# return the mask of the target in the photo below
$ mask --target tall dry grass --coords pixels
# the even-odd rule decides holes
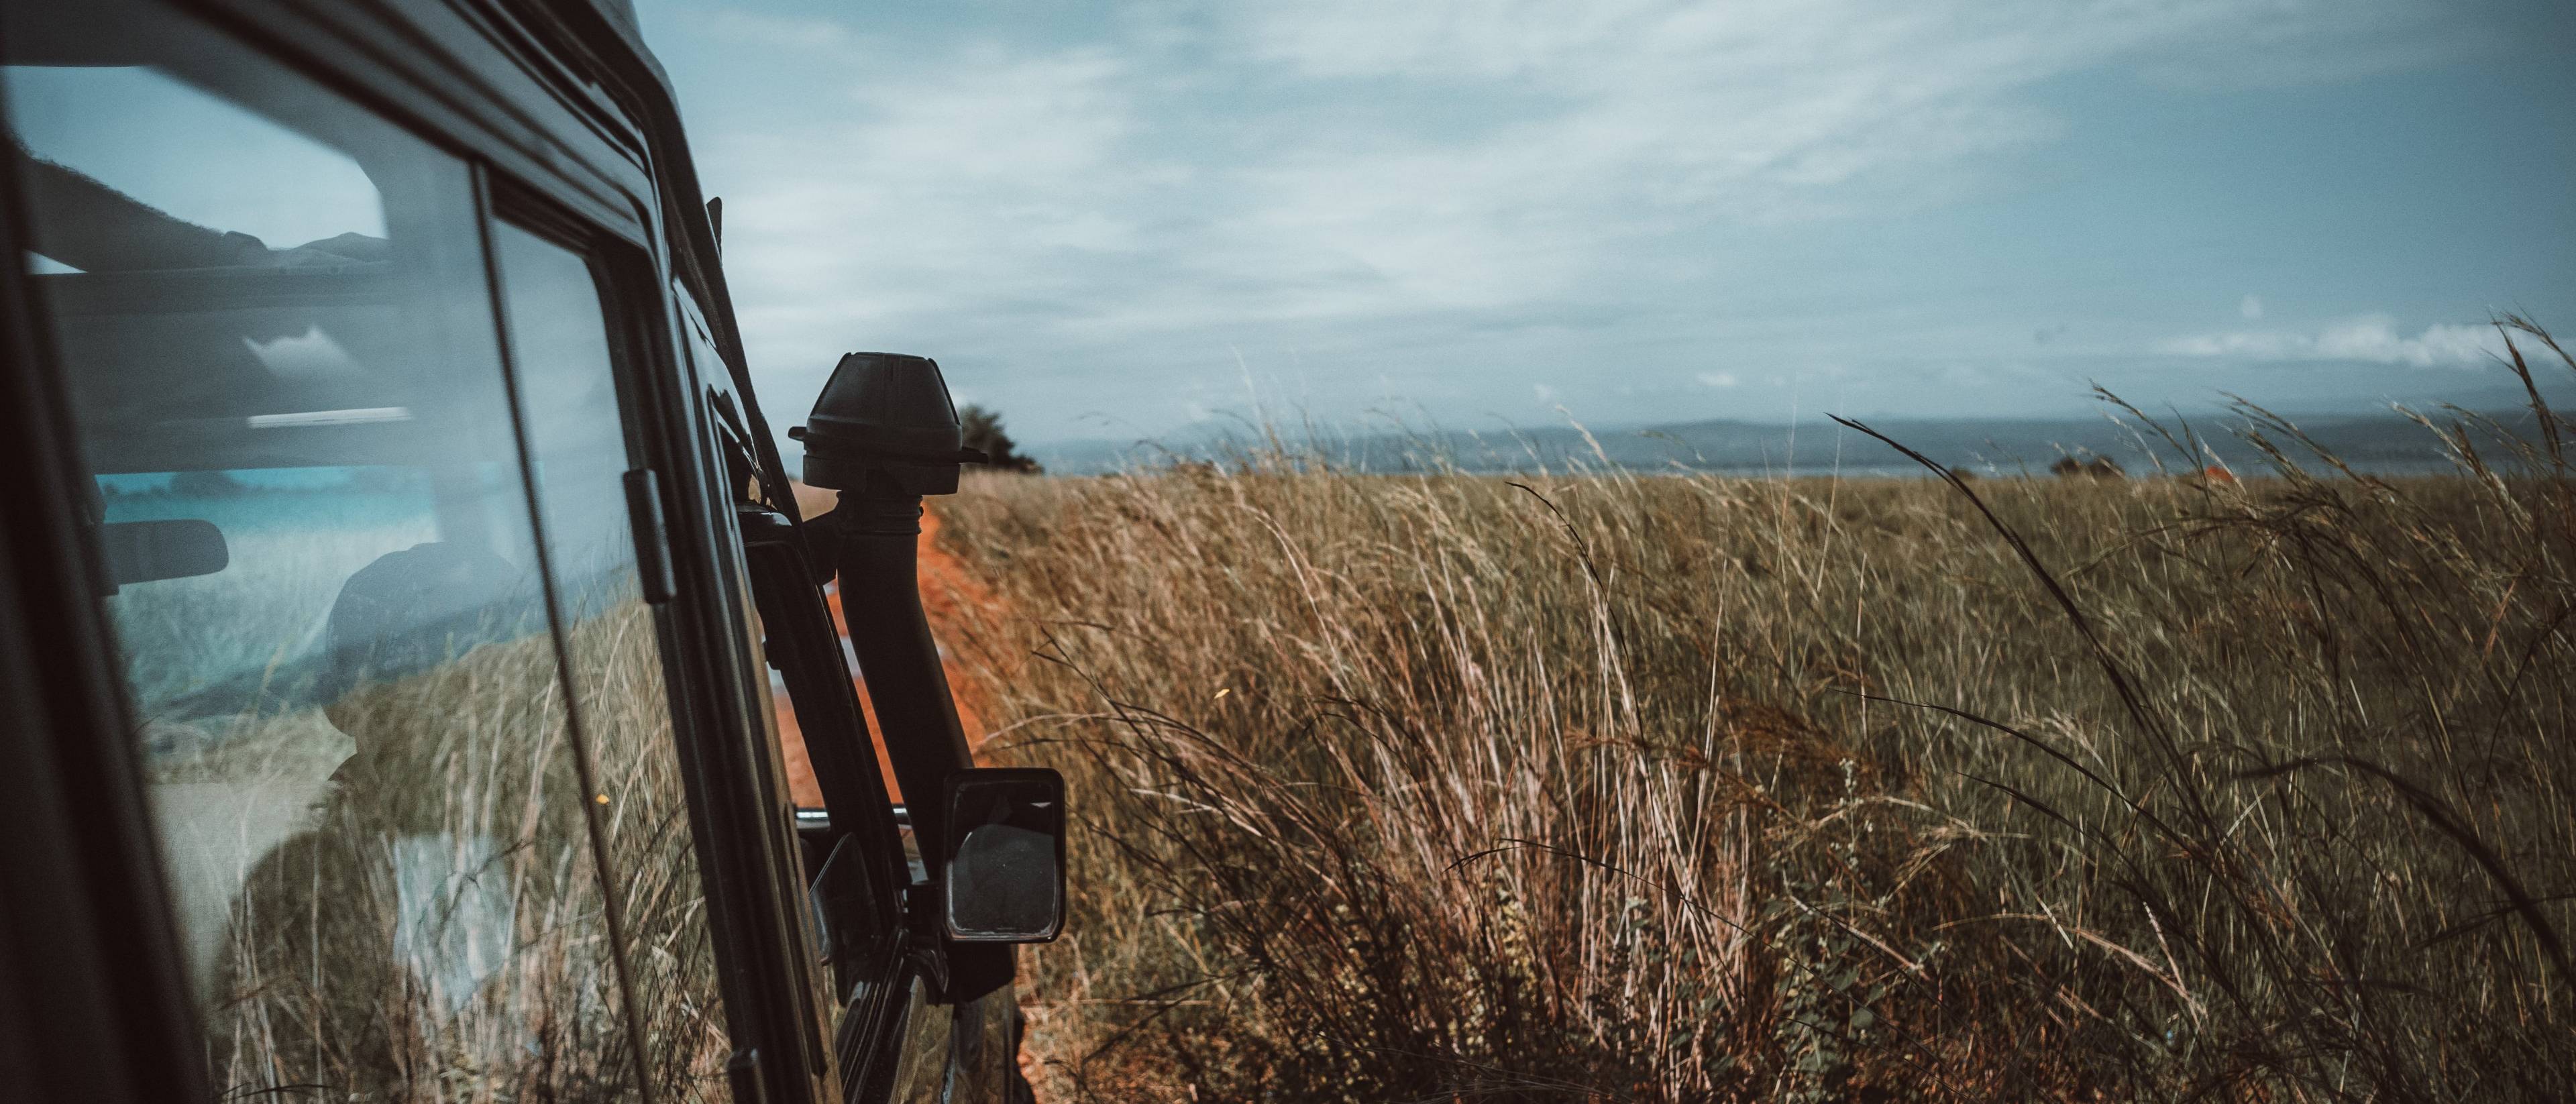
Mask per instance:
[[[1286,455],[1088,480],[979,479],[946,510],[946,538],[1009,609],[948,637],[987,690],[1002,756],[1061,766],[1075,785],[1074,920],[1064,941],[1037,952],[1030,1043],[1050,1099],[1477,1100],[1969,1099],[2542,1100],[2576,1098],[2576,986],[2565,935],[2576,923],[2576,479],[2538,390],[2520,436],[2459,410],[2425,417],[2462,459],[2457,477],[2389,479],[2346,470],[2255,410],[2275,471],[2231,481],[1768,481],[1596,472],[1518,478],[1360,475]],[[2515,322],[2516,342],[2576,369],[2544,336]],[[2177,433],[2177,468],[2200,468]]]
[[[632,1100],[643,1080],[661,1102],[723,1099],[728,1042],[650,611],[631,594],[566,632],[569,684],[545,635],[480,645],[422,674],[362,685],[325,707],[272,716],[248,711],[199,758],[166,765],[158,782],[214,788],[223,799],[183,825],[190,833],[256,833],[278,804],[318,790],[323,796],[283,840],[218,851],[243,865],[222,880],[229,916],[205,969],[210,1071],[226,1097],[485,1102]],[[355,756],[321,755],[331,782],[321,786],[314,743],[325,736],[356,742]],[[567,685],[578,702],[589,763],[581,762],[565,699]],[[626,953],[622,979],[611,940],[611,893]],[[590,828],[596,817],[610,870],[603,873]],[[624,983],[643,1021],[630,1033]]]

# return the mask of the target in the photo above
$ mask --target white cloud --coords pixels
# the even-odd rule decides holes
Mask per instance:
[[[822,50],[843,50],[862,43],[862,38],[847,25],[831,19],[777,16],[728,8],[708,13],[705,30],[716,36],[769,49]]]
[[[1127,340],[1224,321],[1348,321],[1444,311],[1505,311],[1577,297],[1677,228],[1884,214],[1974,191],[1995,152],[2047,140],[2064,128],[2028,92],[2068,72],[2231,42],[2230,30],[2260,24],[2281,38],[2300,24],[2226,0],[2065,4],[2062,0],[1756,0],[1714,7],[1663,0],[1328,2],[1222,6],[1196,38],[1132,12],[1113,40],[1069,48],[1011,47],[1000,34],[925,50],[828,19],[777,17],[724,9],[697,17],[703,32],[748,45],[831,57],[844,81],[766,131],[716,134],[739,185],[726,200],[735,271],[763,275],[745,302],[781,306],[774,323],[811,314],[826,287],[834,316],[861,302],[874,314],[955,313],[983,302],[1055,303],[1060,323],[1088,340]],[[1097,278],[1099,254],[1118,253],[1148,270],[1113,288]],[[1206,96],[1271,81],[1276,99],[1211,107]],[[1436,128],[1410,120],[1408,103],[1458,115],[1458,103],[1487,105]],[[2365,0],[2371,12],[2405,9],[2412,0]]]
[[[1554,403],[1558,397],[1558,390],[1553,386],[1546,384],[1533,384],[1533,391],[1535,398],[1542,403]]]
[[[1135,252],[1160,167],[1127,153],[1137,114],[1124,63],[1104,51],[1078,50],[1028,54],[983,45],[928,59],[818,29],[804,41],[835,47],[834,65],[864,71],[866,78],[812,92],[823,103],[795,127],[710,132],[699,161],[727,165],[725,244],[728,270],[755,364],[820,372],[849,348],[943,336],[963,319],[978,319],[983,327],[1035,328],[1018,317],[1032,311],[1093,312],[1099,272],[1119,268],[1098,258]]]
[[[2444,323],[2429,325],[2413,337],[2404,336],[2389,315],[2365,315],[2334,323],[2314,333],[2279,331],[2244,331],[2183,337],[2161,343],[2156,351],[2172,355],[2263,361],[2352,361],[2420,367],[2452,367],[2481,365],[2504,352],[2504,342],[2492,326]]]
[[[269,371],[291,378],[314,379],[348,378],[364,369],[329,333],[309,324],[304,334],[281,336],[265,342],[245,336],[242,344]]]
[[[2242,299],[2239,306],[2239,312],[2242,318],[2249,320],[2258,320],[2263,317],[2265,308],[2263,301],[2260,297],[2254,294],[2248,293]]]
[[[1314,83],[1368,91],[1431,89],[1529,104],[1520,117],[1475,135],[1402,136],[1382,146],[1327,142],[1304,152],[1340,167],[1339,177],[1399,182],[1402,218],[1452,224],[1457,233],[1497,238],[1553,211],[1581,211],[1636,224],[1676,218],[1758,223],[1864,213],[1947,197],[1987,169],[1977,157],[2050,139],[2065,126],[2030,94],[2036,85],[2078,70],[2123,64],[2142,70],[2183,58],[2236,66],[2249,36],[2286,50],[2320,36],[2346,41],[2415,28],[2434,10],[2428,0],[2248,4],[2233,0],[1743,0],[1714,6],[1654,0],[1600,0],[1574,6],[1548,0],[1328,0],[1227,8],[1237,49]],[[1411,203],[1402,191],[1449,198],[1446,204]]]
[[[1243,3],[1210,8],[1133,5],[1113,13],[978,8],[936,18],[784,18],[725,8],[645,13],[667,60],[700,56],[704,83],[674,64],[691,117],[699,169],[726,203],[727,266],[755,365],[801,396],[847,348],[900,347],[1005,366],[1046,391],[1009,391],[1012,406],[1156,404],[1142,420],[1182,417],[1182,371],[1233,372],[1226,346],[1296,348],[1352,386],[1392,364],[1412,380],[1487,350],[1538,358],[1656,331],[1674,379],[1708,347],[1816,363],[1906,341],[1953,354],[1990,347],[1942,310],[1896,311],[1893,325],[1861,326],[1850,315],[1886,307],[1837,300],[1802,314],[1766,302],[1706,310],[1719,277],[1756,269],[1786,232],[1825,221],[1900,216],[2026,180],[2027,157],[2076,125],[2054,109],[2064,77],[2107,70],[2157,74],[2207,54],[2189,79],[2220,83],[2247,35],[2286,50],[2308,33],[2397,33],[2420,23],[2426,0],[2138,0],[1664,0]],[[1732,372],[1693,375],[1706,388],[1738,387]],[[2043,344],[2064,330],[2002,327]]]
[[[2168,88],[2201,91],[2233,91],[2346,81],[2380,74],[2455,62],[2506,43],[2514,33],[2545,34],[2528,26],[2507,30],[2512,22],[2461,18],[2467,5],[2431,3],[2347,3],[2312,0],[2273,0],[2242,5],[2227,34],[2198,43],[2195,49],[2154,58],[2141,67],[2150,82]]]

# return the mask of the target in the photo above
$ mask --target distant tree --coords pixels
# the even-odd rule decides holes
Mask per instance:
[[[2125,478],[2124,469],[2110,457],[2097,455],[2088,461],[2069,455],[2061,457],[2051,465],[2049,471],[2061,478],[2088,478],[2100,480],[2117,480]]]
[[[1033,459],[1018,452],[1015,443],[1003,427],[1000,415],[978,404],[968,404],[959,411],[964,446],[984,453],[988,458],[986,466],[996,470],[1041,474],[1044,468]]]

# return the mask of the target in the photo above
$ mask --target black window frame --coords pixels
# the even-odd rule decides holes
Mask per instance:
[[[743,880],[759,880],[783,905],[756,934],[766,976],[782,1001],[792,995],[794,1010],[782,1010],[765,1037],[773,1077],[796,1075],[821,1084],[817,1094],[838,1101],[842,1094],[825,1029],[831,1011],[812,1000],[819,937],[805,901],[806,883],[771,697],[763,644],[750,629],[759,610],[748,583],[749,564],[734,507],[741,500],[728,476],[729,460],[717,443],[725,428],[712,410],[709,396],[734,390],[729,374],[711,380],[688,348],[700,308],[667,272],[660,284],[676,410],[683,428],[673,447],[686,449],[690,461],[666,486],[675,545],[685,540],[695,547],[695,555],[674,554],[674,567],[691,560],[694,571],[678,577],[681,600],[695,599],[713,635],[730,643],[706,653],[710,691],[731,697],[726,707],[740,753],[729,765],[741,807],[734,812],[729,850],[740,855]]]
[[[897,1040],[904,1028],[909,983],[918,970],[907,896],[925,893],[912,879],[886,777],[878,762],[838,628],[821,591],[814,555],[798,527],[782,514],[746,503],[739,511],[749,580],[768,635],[768,658],[780,671],[826,807],[814,822],[798,809],[816,912],[821,921],[834,1001],[834,1047],[841,1073],[857,1101],[882,1099],[893,1078]]]
[[[555,202],[536,188],[480,164],[484,249],[544,583],[560,666],[567,681],[576,676],[565,650],[569,620],[563,605],[533,465],[535,460],[507,307],[508,280],[495,239],[498,228],[511,226],[581,257],[600,301],[627,470],[651,471],[661,517],[675,517],[670,488],[689,460],[671,455],[667,429],[673,420],[667,380],[676,364],[653,341],[663,309],[649,293],[657,285],[652,254]],[[686,804],[692,848],[697,853],[727,1031],[735,1054],[757,1053],[778,1019],[775,996],[752,982],[762,967],[739,933],[761,928],[760,915],[777,912],[777,904],[735,874],[722,850],[727,835],[714,829],[727,805],[720,780],[743,772],[727,769],[737,733],[706,717],[710,684],[692,640],[675,558],[684,537],[666,523],[659,533],[629,531],[636,541],[660,540],[660,549],[638,548],[639,565],[657,559],[675,582],[673,594],[650,607]],[[632,984],[630,925],[619,911],[614,887],[602,887],[637,1048],[649,1016]],[[566,699],[576,746],[591,777],[597,777],[583,704],[568,682]],[[603,845],[597,862],[605,877],[617,877]],[[720,649],[737,643],[718,636],[706,646]],[[593,810],[594,839],[605,839]],[[718,701],[711,716],[725,715]]]
[[[761,714],[770,708],[762,645],[742,628],[753,601],[735,582],[748,567],[722,476],[726,459],[706,445],[715,427],[694,397],[707,389],[683,345],[693,306],[674,296],[654,253],[582,217],[541,187],[482,166],[489,190],[488,223],[513,225],[584,256],[602,296],[629,463],[655,473],[675,594],[654,616],[707,899],[729,1034],[734,1042],[736,1100],[796,1100],[805,1091],[831,1097],[837,1078],[830,1047],[817,1028],[826,1018],[800,981],[816,968],[790,807],[777,796],[784,792],[780,750]],[[497,306],[504,291],[496,253],[487,248]]]

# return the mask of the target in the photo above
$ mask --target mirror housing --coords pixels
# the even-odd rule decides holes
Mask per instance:
[[[971,943],[1032,943],[1052,941],[1062,930],[1065,911],[1065,812],[1063,779],[1057,771],[1044,768],[975,768],[954,772],[947,778],[942,804],[947,813],[944,826],[944,927],[950,940]]]

